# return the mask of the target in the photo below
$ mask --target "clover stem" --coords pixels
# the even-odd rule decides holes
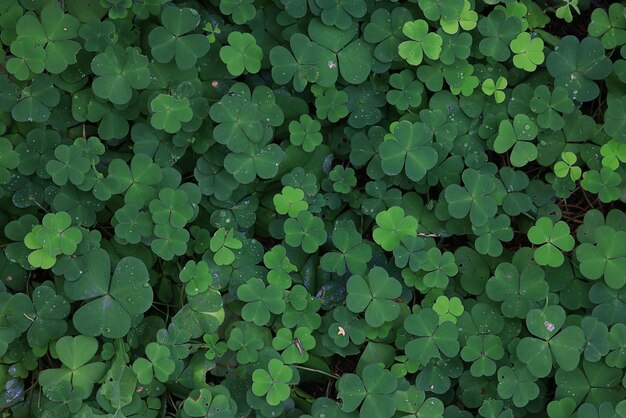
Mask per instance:
[[[319,373],[325,375],[334,379],[338,379],[340,376],[335,374],[326,372],[321,370],[316,369],[298,365],[295,365],[296,368],[312,372]]]

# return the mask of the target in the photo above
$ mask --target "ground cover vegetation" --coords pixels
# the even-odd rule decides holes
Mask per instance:
[[[602,0],[225,0],[0,0],[0,417],[134,417],[587,418],[626,418],[626,83],[626,5]]]

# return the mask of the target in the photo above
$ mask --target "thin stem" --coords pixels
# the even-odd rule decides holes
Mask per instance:
[[[321,374],[325,375],[334,379],[339,379],[340,376],[335,374],[316,369],[298,365],[295,365],[296,368],[304,370]]]

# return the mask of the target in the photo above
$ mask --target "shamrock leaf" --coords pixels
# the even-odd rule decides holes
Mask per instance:
[[[34,347],[39,347],[47,345],[50,342],[63,337],[67,329],[67,323],[65,319],[68,315],[70,311],[70,306],[67,300],[62,296],[57,294],[53,287],[45,285],[40,285],[32,292],[32,300],[35,313],[32,324],[28,330],[27,336],[29,343]]]
[[[626,108],[626,101],[623,97],[610,99],[608,101],[608,107],[605,113],[605,118],[604,131],[610,136],[615,139],[618,143],[622,144],[626,143],[626,136],[624,133],[624,126],[623,113]]]
[[[220,1],[219,6],[220,10],[223,14],[231,16],[234,22],[239,25],[245,24],[253,19],[256,15],[256,10],[254,6],[254,0],[226,0]]]
[[[66,382],[71,383],[72,387],[81,389],[84,398],[89,397],[93,389],[94,384],[100,380],[104,375],[107,367],[104,362],[90,362],[94,357],[98,350],[98,340],[92,337],[80,335],[74,337],[68,336],[64,336],[56,342],[56,351],[59,359],[64,366],[56,369],[52,368],[44,370],[39,374],[39,382],[44,389],[49,388],[62,382]]]
[[[494,217],[497,211],[497,202],[491,195],[495,188],[495,182],[493,177],[487,174],[483,174],[476,170],[469,168],[463,171],[462,176],[465,188],[455,184],[448,185],[443,192],[448,205],[448,210],[451,216],[457,219],[461,219],[465,217],[469,214],[472,225],[478,227],[485,225],[489,219]]]
[[[528,72],[532,72],[536,70],[537,66],[543,63],[545,58],[543,51],[544,47],[544,42],[540,37],[532,38],[530,33],[526,32],[521,32],[510,43],[511,51],[515,54],[513,58],[513,62],[515,66]]]
[[[502,302],[501,309],[505,317],[516,318],[525,318],[527,314],[531,309],[539,307],[539,303],[545,300],[548,295],[549,289],[548,283],[545,280],[545,272],[535,264],[530,264],[520,269],[516,266],[510,263],[500,263],[495,270],[494,276],[489,279],[486,286],[486,291],[489,298],[495,301]]]
[[[293,377],[293,372],[291,368],[278,359],[270,359],[267,366],[267,370],[263,369],[257,369],[253,372],[252,377],[253,382],[252,387],[252,392],[257,396],[264,396],[269,405],[275,406],[289,398],[290,394],[289,384]]]
[[[227,155],[224,161],[224,168],[238,181],[243,184],[247,184],[251,183],[258,177],[262,179],[272,179],[278,172],[279,166],[285,157],[285,152],[276,144],[271,144],[261,147],[251,144],[246,151],[239,153],[231,153]]]
[[[424,55],[431,59],[435,60],[439,58],[442,48],[443,41],[440,35],[428,31],[428,24],[425,20],[418,19],[418,20],[406,22],[402,28],[403,33],[412,40],[404,41],[398,45],[398,54],[411,65],[420,65],[423,60]]]
[[[161,382],[167,382],[168,377],[175,371],[175,362],[170,357],[170,349],[155,342],[151,342],[146,346],[145,351],[147,359],[142,357],[136,359],[132,366],[133,371],[136,373],[138,382],[145,385],[152,383],[154,377]]]
[[[414,181],[419,181],[426,175],[427,171],[431,169],[437,164],[438,156],[437,152],[432,146],[432,131],[423,123],[411,123],[407,121],[401,121],[393,128],[392,133],[386,136],[384,141],[380,145],[380,151],[381,163],[383,170],[386,174],[391,176],[396,175],[404,171],[408,178]]]
[[[104,51],[94,57],[91,64],[91,68],[94,74],[98,76],[92,83],[92,88],[95,95],[100,98],[111,101],[113,104],[120,105],[127,104],[131,99],[134,90],[139,90],[144,89],[151,83],[151,72],[148,66],[148,58],[140,54],[140,49],[129,47],[125,49],[116,44],[105,47]]]
[[[45,49],[45,69],[52,74],[59,74],[67,69],[69,65],[77,63],[76,57],[81,47],[79,43],[73,40],[78,34],[79,21],[73,16],[64,12],[58,3],[51,3],[41,9],[40,20],[32,13],[24,14],[17,22],[15,28],[18,36],[17,41],[21,52],[26,52],[25,48],[36,45],[40,48],[35,48],[35,56],[41,60],[41,49]],[[24,39],[31,40],[23,43]]]
[[[479,49],[481,53],[498,61],[503,62],[508,60],[511,54],[509,47],[510,43],[515,39],[522,30],[522,26],[520,20],[513,16],[507,16],[502,10],[494,10],[487,16],[481,18],[478,22],[477,27],[479,31],[484,38],[479,42]]]
[[[350,413],[359,409],[359,417],[364,418],[370,416],[374,416],[384,418],[389,418],[393,416],[396,411],[396,405],[392,394],[396,391],[398,384],[396,377],[388,370],[382,368],[375,364],[368,364],[363,369],[360,376],[350,373],[342,375],[337,382],[338,397],[343,401],[342,411]]]
[[[261,279],[253,278],[237,288],[237,296],[246,303],[241,312],[243,319],[260,326],[267,324],[270,319],[270,313],[279,314],[283,312],[285,308],[285,302],[283,299],[283,290],[277,286],[271,284],[266,287]]]
[[[617,290],[621,289],[626,283],[623,272],[626,267],[626,249],[625,245],[626,232],[621,231],[617,231],[609,226],[601,226],[596,229],[594,234],[595,244],[587,243],[581,244],[576,250],[576,256],[580,263],[580,272],[587,278],[591,280],[596,280],[603,277],[608,286]]]
[[[403,7],[394,7],[391,11],[381,8],[375,10],[370,17],[370,22],[365,27],[363,33],[364,40],[369,43],[377,44],[374,50],[374,57],[378,60],[386,63],[399,59],[398,50],[398,46],[403,37],[402,29],[404,24],[412,19],[410,11]]]
[[[150,118],[151,125],[156,129],[163,130],[168,133],[173,134],[181,130],[181,122],[189,122],[193,117],[193,111],[190,107],[189,99],[185,98],[179,99],[170,95],[160,94],[150,102],[150,108],[153,113]]]
[[[312,152],[323,142],[323,137],[320,132],[321,126],[320,122],[319,122],[308,115],[304,114],[300,116],[299,121],[292,121],[289,123],[290,141],[294,146],[301,146],[304,151],[308,152]]]
[[[125,257],[119,261],[111,278],[110,273],[111,266],[108,254],[103,249],[93,249],[87,254],[90,270],[83,273],[78,280],[71,282],[66,282],[65,291],[69,298],[74,301],[89,301],[81,307],[74,313],[73,322],[76,329],[84,335],[93,336],[98,336],[102,335],[108,338],[120,338],[126,335],[130,329],[132,316],[142,314],[152,306],[153,292],[148,282],[149,277],[147,268],[142,261],[133,257]]]
[[[225,63],[230,74],[234,76],[238,76],[242,74],[246,71],[253,74],[259,72],[261,65],[261,61],[263,57],[263,50],[257,45],[255,37],[249,33],[231,32],[228,36],[228,41],[229,45],[221,48],[219,54],[221,60]]]
[[[266,267],[271,270],[267,274],[267,279],[268,283],[272,284],[284,289],[289,288],[292,282],[290,275],[290,273],[297,271],[297,267],[291,263],[286,253],[286,249],[282,246],[279,245],[274,247],[263,256],[263,260]]]
[[[348,194],[357,183],[354,169],[350,168],[345,168],[341,166],[337,165],[331,170],[329,174],[329,178],[333,183],[333,190],[338,193],[344,194]]]
[[[502,399],[511,399],[513,403],[516,407],[522,407],[538,397],[540,392],[539,386],[535,383],[536,379],[524,365],[518,362],[513,367],[505,366],[499,368],[497,375],[498,380],[497,393]]]
[[[32,82],[22,90],[20,99],[11,110],[11,115],[14,120],[18,122],[29,122],[42,123],[48,121],[51,115],[50,109],[59,104],[60,100],[60,95],[57,89],[55,88],[51,77],[45,73],[36,75],[32,80]]]
[[[494,96],[495,102],[500,103],[504,102],[506,95],[504,91],[508,83],[505,77],[500,76],[494,83],[493,79],[489,78],[484,81],[481,88],[484,93],[489,96]]]
[[[621,176],[617,173],[606,167],[602,167],[599,171],[593,169],[583,173],[581,184],[582,188],[592,193],[596,193],[602,202],[608,203],[618,199],[620,195],[620,188],[618,187],[622,181]]]
[[[589,35],[596,38],[600,38],[605,49],[612,49],[626,43],[626,17],[624,14],[624,6],[617,3],[609,5],[608,12],[604,9],[600,8],[595,8],[592,13],[590,22],[588,28]]]
[[[227,232],[223,227],[215,232],[210,242],[210,248],[214,253],[213,261],[218,265],[230,265],[235,259],[235,254],[232,250],[238,250],[242,248],[242,242],[235,237],[233,228]]]
[[[43,72],[45,68],[46,51],[32,38],[20,38],[11,43],[10,50],[13,57],[8,60],[6,64],[7,70],[18,80],[22,81],[30,79],[32,74],[39,74]]]
[[[285,186],[280,194],[274,195],[273,202],[277,213],[281,215],[287,215],[291,218],[295,218],[299,213],[308,209],[309,205],[304,199],[305,195],[303,190],[298,188],[294,188],[290,186]]]
[[[456,325],[448,320],[439,324],[439,316],[434,310],[426,308],[407,316],[404,322],[404,327],[407,332],[417,337],[409,341],[404,348],[407,357],[418,361],[422,364],[426,364],[433,358],[442,358],[441,354],[450,357],[456,356],[459,352],[458,331]]]
[[[565,122],[558,112],[568,114],[573,112],[575,108],[573,102],[569,97],[567,90],[561,87],[555,87],[551,93],[547,86],[539,86],[534,90],[534,95],[530,102],[530,106],[533,111],[538,114],[537,119],[537,124],[542,128],[548,128],[556,131],[565,127]]]
[[[476,377],[487,376],[491,376],[495,374],[497,369],[496,362],[504,357],[505,352],[500,337],[493,335],[471,335],[467,340],[460,354],[463,360],[467,362],[472,362],[470,369],[471,374]]]
[[[350,278],[347,283],[347,291],[348,295],[346,299],[347,308],[356,313],[365,312],[365,319],[370,326],[374,327],[378,327],[397,318],[400,312],[400,307],[395,300],[401,295],[402,288],[400,283],[394,278],[389,276],[386,270],[379,267],[373,267],[366,277],[355,275]]]
[[[45,269],[51,268],[57,262],[57,257],[63,254],[68,255],[74,254],[83,237],[79,228],[71,226],[71,218],[69,214],[65,212],[45,214],[41,225],[36,225],[24,238],[24,243],[26,247],[34,251],[28,255],[28,261],[34,267],[39,267]]]
[[[524,167],[528,162],[533,161],[537,158],[538,154],[537,147],[531,142],[536,138],[538,131],[537,125],[526,114],[519,114],[514,117],[513,123],[508,119],[500,122],[498,134],[493,144],[494,150],[498,153],[504,153],[511,149],[511,162],[514,167]]]
[[[321,119],[326,119],[332,122],[336,122],[343,118],[349,114],[349,110],[347,106],[348,99],[348,95],[346,92],[338,90],[334,88],[329,88],[316,98],[315,103],[317,117]]]
[[[326,242],[327,238],[327,234],[325,229],[323,220],[315,216],[310,211],[300,211],[295,218],[288,219],[284,224],[285,242],[292,247],[301,247],[303,251],[310,254],[316,252],[320,246]]]
[[[526,318],[526,323],[529,330],[535,337],[525,337],[519,342],[516,351],[518,357],[528,368],[533,375],[540,378],[547,376],[552,369],[552,361],[553,355],[561,370],[570,371],[576,369],[585,343],[585,337],[583,331],[578,327],[572,325],[560,331],[565,319],[565,312],[560,306],[552,305],[541,310],[537,309],[531,310]]]
[[[320,18],[325,25],[331,26],[335,26],[340,29],[348,29],[351,25],[354,18],[358,19],[364,16],[367,10],[366,2],[362,0],[315,0],[315,4],[322,9]]]
[[[573,99],[582,102],[590,101],[596,98],[600,93],[598,85],[593,81],[605,79],[612,72],[612,64],[604,54],[604,49],[600,41],[595,38],[587,37],[581,41],[574,36],[569,35],[562,38],[547,57],[546,64],[548,71],[555,79],[555,86],[564,87]]]
[[[328,252],[321,257],[321,267],[326,271],[334,272],[340,275],[344,275],[348,271],[355,275],[363,275],[366,271],[367,263],[372,259],[372,250],[371,246],[363,242],[361,234],[356,231],[353,225],[349,225],[336,223],[331,236],[332,242],[339,251]]]
[[[392,251],[399,246],[400,242],[406,237],[415,236],[417,232],[417,221],[412,215],[405,216],[404,210],[400,207],[394,206],[388,210],[379,212],[376,217],[376,227],[373,232],[374,241],[382,247],[386,251]]]
[[[276,336],[272,341],[272,346],[277,350],[282,351],[281,354],[282,359],[285,364],[304,363],[309,359],[308,350],[312,350],[316,344],[316,340],[311,334],[312,331],[308,328],[304,327],[299,327],[293,332],[286,328],[282,328],[277,331]]]
[[[199,25],[201,20],[200,15],[195,9],[189,8],[165,7],[161,15],[161,22],[163,26],[159,26],[153,29],[149,34],[148,39],[152,54],[156,61],[160,63],[167,63],[175,59],[176,65],[180,70],[187,70],[194,67],[198,59],[204,56],[209,51],[210,43],[205,35],[189,33],[196,29]]]
[[[449,278],[457,274],[458,270],[454,256],[451,252],[446,252],[442,253],[438,248],[430,248],[425,254],[422,260],[421,269],[427,272],[423,278],[424,285],[428,287],[435,287],[445,289],[449,282]]]
[[[565,222],[561,221],[553,223],[551,219],[547,217],[542,217],[536,221],[535,225],[528,230],[528,237],[531,243],[541,246],[534,251],[534,260],[540,265],[546,265],[552,267],[559,267],[564,261],[564,257],[561,251],[571,251],[574,247],[575,243],[574,239],[570,234],[570,228]]]

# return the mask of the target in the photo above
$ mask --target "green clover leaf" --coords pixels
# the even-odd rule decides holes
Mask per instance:
[[[39,267],[45,269],[49,269],[55,265],[58,256],[63,254],[67,255],[71,255],[75,253],[83,237],[79,228],[71,226],[71,218],[69,214],[64,212],[45,214],[41,225],[36,225],[24,238],[24,243],[26,247],[34,251],[28,255],[28,261],[34,267]]]
[[[538,129],[536,123],[524,114],[519,114],[514,117],[513,123],[508,119],[500,122],[498,133],[493,145],[494,151],[501,154],[511,150],[510,156],[513,167],[522,167],[537,158],[538,152],[536,145],[532,141],[537,137]]]
[[[467,362],[473,362],[470,368],[470,372],[474,377],[490,376],[494,375],[497,369],[496,362],[504,357],[505,352],[500,337],[493,335],[471,335],[467,340],[465,345],[461,351],[461,358]]]
[[[600,38],[605,49],[612,49],[617,47],[626,43],[626,18],[623,5],[616,3],[609,5],[608,12],[600,7],[593,10],[588,28],[589,35],[596,38]]]
[[[418,222],[413,216],[409,215],[405,216],[404,210],[400,207],[395,206],[385,211],[382,211],[376,215],[376,227],[373,232],[374,241],[382,247],[386,251],[392,251],[399,246],[401,241],[406,237],[417,235]]]
[[[145,385],[152,383],[154,377],[161,382],[166,382],[175,369],[175,363],[170,356],[170,349],[155,342],[151,342],[146,346],[145,351],[147,359],[142,357],[136,359],[132,366],[133,371],[136,373],[138,382]]]
[[[264,396],[269,405],[275,406],[289,398],[290,394],[289,384],[293,377],[293,372],[291,368],[278,359],[270,359],[267,366],[267,370],[263,369],[257,369],[253,372],[252,377],[253,382],[252,387],[252,392],[257,396]]]
[[[366,273],[367,263],[372,259],[372,247],[362,240],[361,234],[357,232],[353,225],[340,223],[336,223],[330,238],[338,251],[331,251],[323,255],[320,261],[323,270],[343,275],[348,271],[355,275],[362,275]]]
[[[228,45],[221,48],[219,54],[221,60],[225,63],[230,74],[236,77],[242,74],[246,71],[253,74],[259,72],[261,65],[261,61],[263,57],[263,50],[257,45],[255,37],[249,33],[231,32],[228,36]]]
[[[197,29],[201,21],[200,14],[195,9],[189,8],[165,7],[161,15],[161,22],[163,26],[156,27],[150,32],[148,39],[152,54],[156,61],[160,63],[168,63],[174,59],[177,67],[181,70],[187,70],[193,68],[196,64],[198,59],[209,53],[210,43],[207,37],[201,34],[189,33]]]
[[[408,178],[414,181],[419,181],[426,175],[427,171],[433,168],[437,164],[438,158],[438,153],[432,146],[432,132],[425,123],[411,123],[407,121],[401,121],[393,128],[392,133],[386,136],[384,141],[380,145],[380,153],[381,163],[383,170],[386,174],[391,176],[396,175],[404,171]]]
[[[514,318],[525,318],[527,314],[531,309],[539,307],[539,304],[547,298],[549,290],[549,286],[545,279],[545,272],[535,264],[530,264],[521,268],[509,263],[500,263],[495,270],[494,275],[488,281],[486,285],[486,292],[490,299],[498,302],[502,302],[501,311],[505,317]]]
[[[235,231],[232,229],[227,231],[222,227],[215,232],[210,242],[210,248],[214,253],[213,261],[218,265],[230,265],[235,259],[235,253],[232,251],[241,249],[243,245],[241,241],[235,237]]]
[[[447,186],[444,191],[444,195],[448,205],[448,210],[451,216],[457,219],[465,218],[469,214],[472,225],[478,227],[485,225],[489,219],[494,217],[497,211],[497,203],[492,194],[495,189],[495,182],[493,177],[470,168],[463,171],[462,176],[464,187],[454,184]]]
[[[277,213],[281,215],[287,215],[291,218],[295,218],[299,213],[308,209],[309,205],[304,199],[305,195],[303,190],[298,188],[294,188],[290,186],[284,186],[280,194],[273,195],[273,202]]]
[[[181,128],[182,123],[191,121],[193,117],[193,111],[190,105],[190,101],[185,97],[180,99],[167,94],[159,94],[150,102],[150,108],[153,113],[150,118],[150,124],[156,129],[163,130],[168,133],[172,134],[178,132]]]
[[[320,246],[326,242],[327,238],[327,234],[325,229],[323,220],[315,216],[309,211],[300,211],[295,218],[290,218],[284,223],[285,241],[290,247],[301,247],[303,251],[310,254],[316,252]]]
[[[626,232],[621,231],[617,231],[609,226],[599,226],[594,232],[595,244],[587,243],[581,244],[576,250],[576,256],[580,263],[580,272],[587,278],[591,280],[596,280],[603,277],[608,286],[617,290],[621,289],[626,283],[623,272],[626,267],[626,249],[625,244]]]
[[[411,65],[417,66],[422,63],[424,55],[433,60],[437,60],[441,52],[443,41],[440,35],[432,32],[428,33],[428,23],[421,19],[407,22],[403,25],[402,32],[412,40],[404,41],[398,45],[398,54]]]
[[[400,283],[394,278],[389,276],[385,269],[378,267],[373,267],[366,277],[355,275],[349,279],[346,286],[348,295],[346,299],[347,308],[356,313],[364,312],[367,323],[373,327],[378,327],[397,318],[400,312],[400,305],[394,300],[401,295],[402,288]]]
[[[145,89],[151,82],[151,72],[148,66],[148,60],[146,56],[140,54],[140,49],[129,47],[125,49],[118,45],[114,44],[109,46],[101,53],[95,56],[91,64],[91,68],[94,74],[98,76],[93,82],[92,87],[94,94],[98,97],[102,99],[108,100],[117,105],[123,105],[129,102],[132,98],[133,90],[138,90]]]
[[[305,152],[312,152],[323,142],[323,137],[320,132],[321,126],[320,122],[310,117],[309,115],[304,114],[300,116],[299,121],[294,120],[289,123],[290,141],[294,146],[301,146]]]
[[[283,290],[277,286],[271,284],[266,287],[261,279],[253,278],[237,288],[237,296],[246,303],[241,312],[243,319],[254,323],[259,326],[267,324],[270,319],[270,313],[279,314],[283,312],[285,308],[285,302],[283,299]]]
[[[384,418],[389,418],[393,416],[396,411],[396,406],[393,395],[398,386],[398,382],[395,376],[389,371],[380,367],[376,364],[368,364],[363,369],[360,376],[350,373],[342,375],[337,383],[338,397],[342,400],[343,404],[341,408],[343,412],[351,413],[359,409],[359,417],[364,418],[370,416],[374,416]]]
[[[542,39],[538,37],[532,38],[530,33],[526,32],[521,32],[510,43],[511,51],[514,53],[513,60],[514,65],[518,68],[528,72],[532,72],[536,70],[537,66],[543,64],[545,57],[543,51],[544,47],[544,43]]]
[[[561,251],[571,251],[574,247],[575,243],[574,239],[570,234],[570,229],[566,222],[561,221],[553,223],[551,219],[547,217],[542,217],[537,220],[534,226],[529,229],[528,236],[530,242],[536,245],[541,245],[534,251],[534,259],[540,265],[546,265],[552,267],[558,267],[564,263],[564,257]]]
[[[406,317],[404,324],[405,330],[417,338],[410,340],[406,345],[404,349],[408,358],[416,360],[422,364],[426,364],[433,358],[442,358],[441,355],[451,358],[457,355],[460,349],[458,339],[458,330],[456,325],[449,321],[446,321],[440,324],[438,315],[434,310],[426,308],[419,311]]]

